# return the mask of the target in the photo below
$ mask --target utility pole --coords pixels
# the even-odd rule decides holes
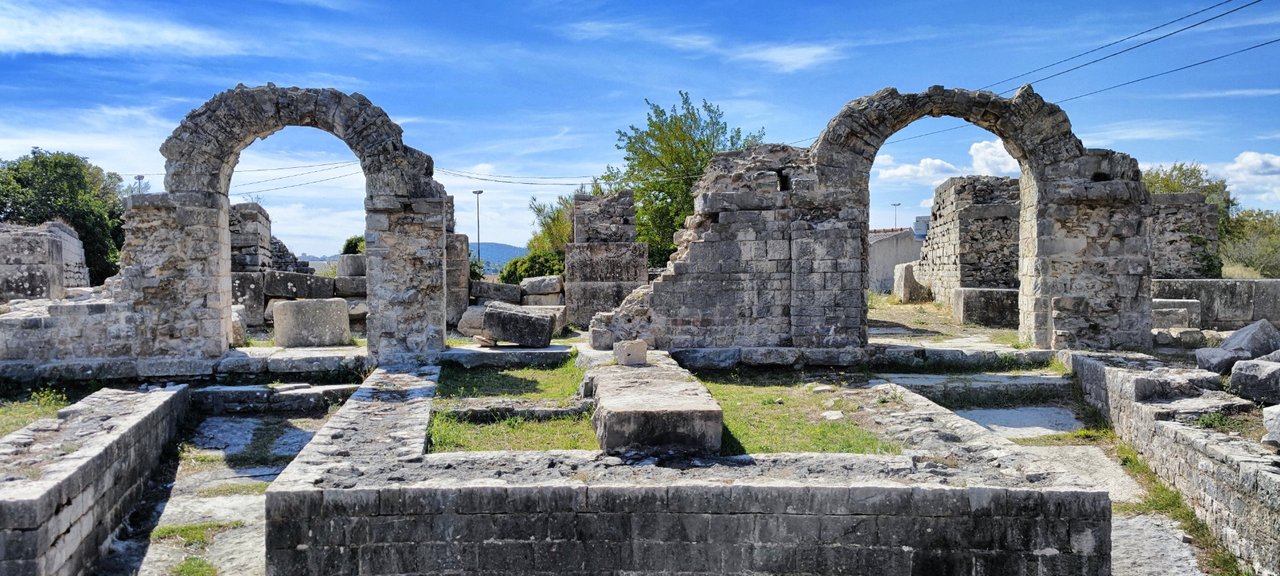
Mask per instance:
[[[142,184],[145,177],[140,174],[135,176],[135,181],[137,182],[136,187],[136,193],[141,195],[142,191]]]
[[[898,221],[897,218],[898,207],[902,204],[900,202],[898,203],[894,203],[890,204],[894,207],[894,227],[896,230]]]
[[[483,190],[473,190],[472,193],[476,196],[477,218],[476,245],[476,258],[482,265],[483,270],[484,261],[481,259],[480,252],[480,196],[483,192]]]

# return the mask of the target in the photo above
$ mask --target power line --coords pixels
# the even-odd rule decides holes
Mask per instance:
[[[1212,21],[1226,16],[1254,5],[1263,0],[1253,0],[1252,2],[1187,26],[1119,51],[1032,81],[1028,84],[1033,84],[1061,76],[1066,74],[1142,47]],[[1012,88],[999,93],[1003,95],[1012,92],[1017,88]]]
[[[241,169],[235,171],[237,172],[259,172],[288,170],[326,166],[345,165],[355,164],[358,161],[344,161],[342,162],[337,162],[317,164],[291,166],[272,168],[250,169]],[[139,175],[146,176],[164,176],[167,174],[163,172],[161,173],[117,173],[123,176],[135,176]]]
[[[306,172],[265,179],[241,184],[236,184],[234,187],[246,186],[291,178],[339,169],[354,163],[355,162],[347,162],[341,164]]]
[[[1123,38],[1052,63],[978,88],[978,90],[984,90],[1000,84],[1021,78],[1064,63],[1127,41],[1140,36],[1205,12],[1229,3],[1235,0],[1225,0],[1216,4],[1169,21],[1159,25]]]
[[[598,177],[595,175],[561,176],[537,176],[515,175],[509,175],[487,174],[455,169],[448,169],[437,167],[438,170],[463,175],[468,175],[499,178],[524,179],[588,179]]]
[[[1277,38],[1215,57],[1204,60],[1140,78],[1093,91],[1057,101],[1055,104],[1059,104],[1093,95],[1140,82],[1192,68],[1236,55],[1272,44],[1280,43],[1280,38]]]
[[[243,192],[236,193],[236,195],[244,196],[285,189],[299,187],[324,182],[352,176],[363,174],[362,170],[350,173],[323,179],[316,180],[297,184],[283,186],[265,189]]]
[[[466,179],[489,182],[537,186],[579,186],[587,184],[586,182],[544,182],[526,181],[498,178],[493,178],[482,176],[466,174],[451,170],[437,167],[435,171],[446,174]]]

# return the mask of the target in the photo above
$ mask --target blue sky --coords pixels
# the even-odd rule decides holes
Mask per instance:
[[[162,188],[160,144],[186,114],[215,94],[239,83],[331,87],[364,94],[402,125],[406,142],[435,157],[439,180],[457,197],[458,231],[475,236],[475,189],[486,190],[481,199],[481,240],[523,245],[532,230],[527,202],[573,191],[573,183],[623,162],[614,131],[645,121],[645,99],[670,107],[681,90],[721,106],[729,123],[751,131],[764,127],[767,141],[807,145],[846,102],[888,86],[916,92],[935,84],[977,89],[1212,6],[1216,0],[1149,2],[1019,2],[1007,10],[968,2],[526,2],[381,2],[358,0],[314,0],[235,2],[0,2],[0,159],[21,156],[34,147],[78,153],[112,172],[146,175],[155,192]],[[1226,179],[1246,207],[1280,208],[1280,48],[1280,42],[1210,64],[1062,104],[1085,146],[1116,149],[1136,157],[1143,166],[1196,160]],[[312,128],[289,128],[244,150],[231,193],[256,195],[272,214],[274,231],[297,252],[335,253],[344,237],[363,231],[363,179],[349,152],[336,138]],[[1280,2],[1233,0],[1191,18],[1069,63],[992,87],[997,93],[1231,10],[1237,12],[1034,86],[1049,101],[1061,100],[1280,38]],[[957,130],[889,144],[879,152],[872,179],[872,227],[892,226],[896,202],[901,226],[927,211],[934,186],[946,177],[971,173],[1016,174],[1016,167],[993,135],[970,125]],[[921,119],[896,135],[901,139],[965,124],[958,119]]]

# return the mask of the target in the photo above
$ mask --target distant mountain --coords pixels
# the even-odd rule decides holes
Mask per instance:
[[[527,248],[498,243],[482,242],[479,245],[479,256],[486,262],[486,272],[499,272],[504,265],[512,259],[523,256],[528,252]],[[470,243],[471,256],[475,256],[477,252],[477,243]]]

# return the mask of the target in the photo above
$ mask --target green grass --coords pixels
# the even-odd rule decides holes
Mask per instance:
[[[1265,277],[1257,270],[1242,264],[1224,259],[1222,269],[1221,277],[1225,279],[1261,279]]]
[[[901,450],[899,446],[883,441],[847,416],[858,409],[857,402],[828,393],[812,393],[798,383],[800,373],[763,370],[749,374],[738,372],[702,375],[703,381],[723,409],[724,429],[721,455],[785,452],[827,452],[895,454]],[[846,412],[846,417],[836,421],[822,420],[819,415],[828,409]],[[894,402],[893,398],[885,397],[885,403]]]
[[[241,451],[233,454],[209,453],[200,450],[189,443],[183,442],[179,447],[180,459],[187,462],[204,463],[219,463],[236,468],[285,464],[292,460],[292,456],[283,456],[272,454],[271,447],[287,430],[289,426],[287,419],[276,416],[267,416],[254,431],[250,443]]]
[[[598,450],[599,446],[588,414],[542,421],[535,421],[513,418],[482,424],[463,421],[445,413],[432,415],[429,430],[429,451],[433,453],[446,452],[512,450]]]
[[[33,391],[26,400],[16,401],[0,401],[0,437],[8,434],[25,426],[38,419],[55,417],[58,411],[70,404],[67,396],[63,392],[47,389]]]
[[[351,345],[361,347],[367,347],[368,343],[368,339],[359,337],[353,337],[351,341]]]
[[[244,495],[263,495],[270,485],[270,482],[254,481],[252,482],[237,482],[221,484],[201,489],[196,494],[201,497],[210,497]]]
[[[526,399],[565,399],[575,396],[584,374],[584,369],[574,366],[574,359],[570,358],[559,366],[552,368],[479,368],[468,369],[453,365],[444,365],[435,398],[446,399],[491,396]]]
[[[1014,332],[1003,332],[994,334],[990,336],[990,340],[994,343],[1001,344],[1020,350],[1030,348],[1030,344],[1020,340],[1016,331]]]
[[[874,310],[879,309],[885,306],[900,304],[896,296],[869,290],[866,293],[868,310]]]
[[[204,522],[191,524],[158,526],[152,532],[150,538],[152,542],[171,541],[177,541],[186,547],[203,548],[210,544],[216,535],[231,529],[242,527],[244,523],[239,521],[231,522]]]
[[[1075,431],[1028,438],[1011,438],[1013,442],[1021,445],[1036,446],[1055,446],[1078,445],[1108,445],[1115,441],[1115,433],[1109,429],[1083,428]]]
[[[274,339],[248,339],[247,344],[248,347],[276,347]]]
[[[217,576],[218,572],[215,566],[206,560],[202,558],[194,556],[188,556],[180,563],[172,567],[169,572],[173,576]]]
[[[459,336],[448,336],[445,342],[447,347],[461,347],[477,343],[472,338]]]
[[[1192,538],[1193,545],[1201,551],[1200,566],[1210,576],[1246,576],[1252,573],[1241,567],[1235,556],[1225,549],[1212,534],[1206,524],[1198,519],[1179,493],[1163,484],[1148,464],[1143,461],[1132,447],[1118,442],[1116,452],[1122,466],[1146,490],[1147,496],[1141,502],[1114,504],[1116,514],[1131,515],[1154,513],[1165,514],[1179,523],[1181,528]]]

